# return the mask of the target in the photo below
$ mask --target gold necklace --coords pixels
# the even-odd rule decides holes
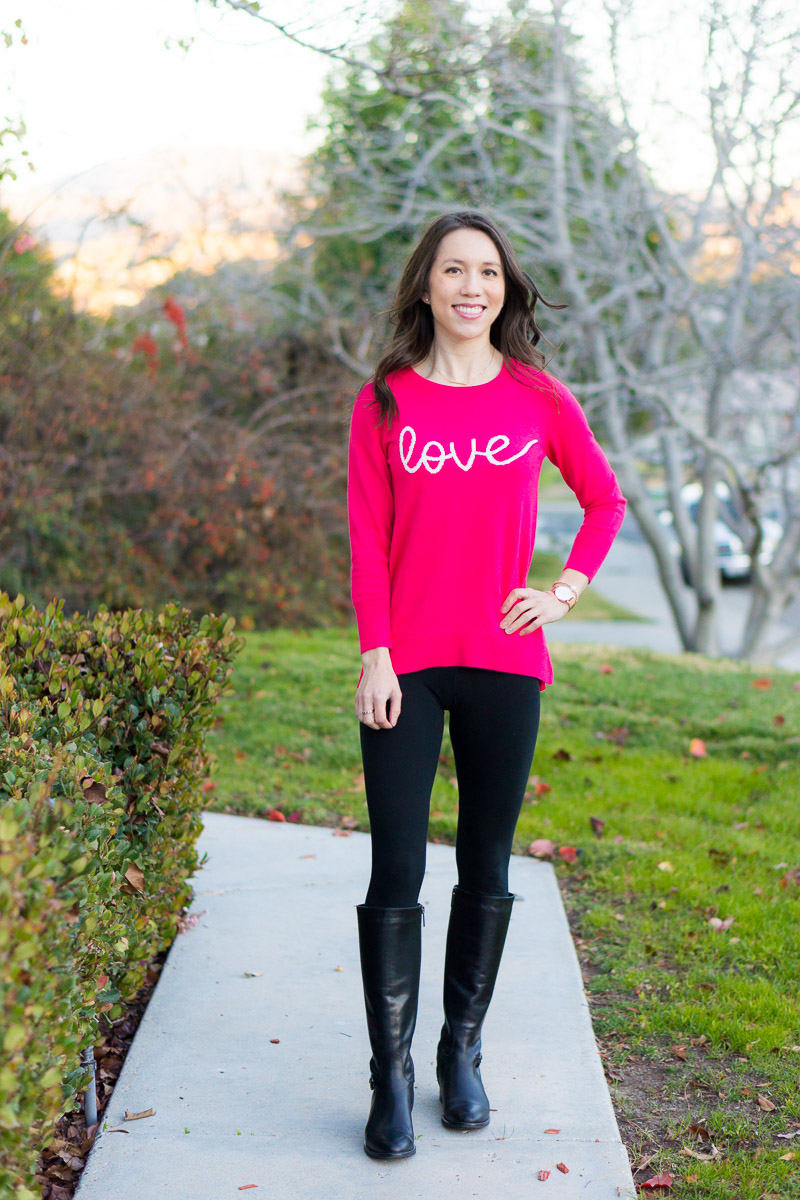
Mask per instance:
[[[449,384],[453,386],[478,386],[474,380],[467,383],[452,380],[447,377],[433,363],[431,370],[431,374],[436,371]],[[489,367],[493,366],[494,361],[494,348],[492,348],[491,355],[489,362],[480,374],[483,375]],[[483,382],[482,377],[478,382]]]

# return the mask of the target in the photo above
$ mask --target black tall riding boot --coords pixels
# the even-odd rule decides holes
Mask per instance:
[[[424,919],[423,905],[410,908],[383,908],[357,905],[361,965],[368,1030],[372,1053],[370,1064],[371,1107],[365,1131],[364,1150],[373,1158],[403,1158],[414,1154],[416,1149],[411,1115],[414,1099],[414,1070],[410,1049],[417,1016],[421,953],[421,923]]]
[[[481,1047],[481,1029],[492,996],[505,942],[514,896],[496,897],[474,894],[455,886],[453,890],[446,948],[443,995],[445,1019],[437,1051],[437,1075],[443,1107],[442,1122],[447,1128],[465,1130],[484,1128],[490,1122],[489,1103],[480,1077]]]

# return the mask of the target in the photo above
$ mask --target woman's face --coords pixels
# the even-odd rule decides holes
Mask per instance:
[[[500,255],[492,239],[485,233],[472,229],[458,229],[446,234],[440,242],[429,276],[427,289],[422,299],[430,303],[437,335],[450,335],[460,339],[488,339],[489,330],[500,312],[505,298],[505,281]]]

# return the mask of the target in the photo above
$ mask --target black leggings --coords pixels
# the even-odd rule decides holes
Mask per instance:
[[[360,723],[360,736],[372,841],[372,871],[365,904],[377,907],[412,907],[417,904],[425,869],[430,798],[442,743],[445,709],[450,710],[449,730],[455,763],[459,798],[456,857],[459,887],[482,895],[508,895],[508,867],[514,834],[530,772],[539,724],[540,681],[536,677],[469,666],[430,667],[398,675],[402,695],[400,716],[395,728],[374,730]]]

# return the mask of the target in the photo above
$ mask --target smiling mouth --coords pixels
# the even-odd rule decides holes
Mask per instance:
[[[480,316],[484,310],[485,306],[479,305],[454,305],[453,308],[458,314],[465,317],[472,318]]]

